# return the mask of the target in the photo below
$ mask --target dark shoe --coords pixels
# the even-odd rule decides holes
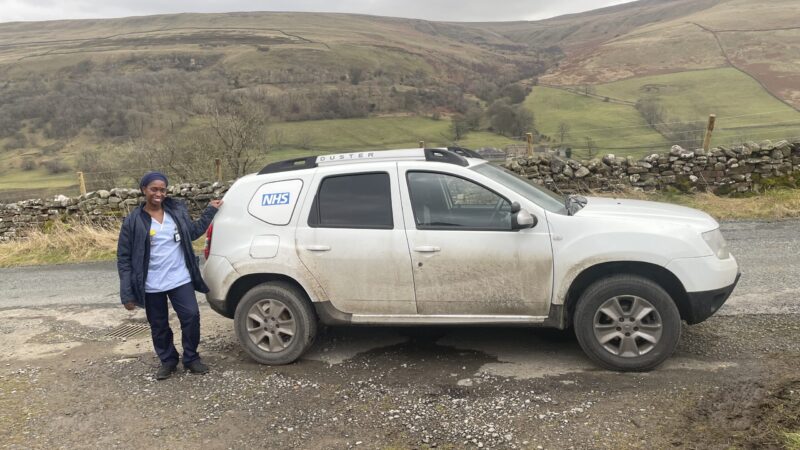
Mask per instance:
[[[177,363],[172,364],[168,364],[162,363],[161,367],[158,370],[156,374],[156,380],[163,380],[167,379],[176,371],[177,367]]]
[[[209,367],[202,362],[202,361],[198,359],[191,362],[185,365],[186,370],[192,373],[197,374],[204,374],[209,371]]]

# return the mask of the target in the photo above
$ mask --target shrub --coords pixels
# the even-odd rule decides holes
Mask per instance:
[[[28,140],[25,135],[19,132],[16,132],[3,147],[8,150],[23,148],[28,147]]]
[[[45,167],[49,174],[58,174],[67,172],[70,170],[70,166],[66,164],[66,163],[59,159],[52,159],[44,162],[41,164]]]
[[[20,168],[25,171],[30,171],[35,169],[36,167],[36,162],[31,158],[24,158],[22,162]]]
[[[65,143],[62,141],[58,141],[54,143],[46,146],[41,149],[43,155],[54,155],[65,147]]]

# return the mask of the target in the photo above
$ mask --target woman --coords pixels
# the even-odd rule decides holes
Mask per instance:
[[[193,252],[192,241],[204,234],[221,204],[222,200],[211,200],[200,219],[193,223],[185,205],[167,197],[168,179],[160,172],[148,172],[141,178],[140,187],[146,201],[126,217],[121,228],[118,244],[117,261],[120,283],[121,300],[126,310],[133,310],[137,306],[145,308],[155,350],[162,363],[155,377],[159,380],[168,379],[178,366],[179,355],[173,343],[173,334],[169,325],[167,299],[171,302],[181,323],[184,368],[193,373],[206,373],[209,369],[201,360],[197,350],[200,338],[199,308],[194,291],[208,292],[208,288],[202,279],[199,268],[199,263]]]

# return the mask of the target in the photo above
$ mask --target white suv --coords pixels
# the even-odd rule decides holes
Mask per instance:
[[[728,251],[717,222],[704,212],[677,206],[643,201],[559,196],[461,149],[412,149],[338,154],[276,162],[233,183],[209,231],[203,275],[210,289],[206,299],[214,310],[234,320],[235,331],[244,348],[258,363],[283,364],[296,360],[313,342],[319,321],[327,325],[523,325],[573,329],[586,355],[603,367],[624,371],[652,369],[665,360],[678,344],[682,319],[691,324],[705,320],[725,302],[739,278],[737,262]]]

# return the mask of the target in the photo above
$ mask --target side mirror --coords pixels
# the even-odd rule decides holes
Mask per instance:
[[[538,219],[534,216],[525,210],[521,209],[518,203],[514,202],[512,205],[512,229],[517,230],[531,228],[535,227],[538,223]]]

